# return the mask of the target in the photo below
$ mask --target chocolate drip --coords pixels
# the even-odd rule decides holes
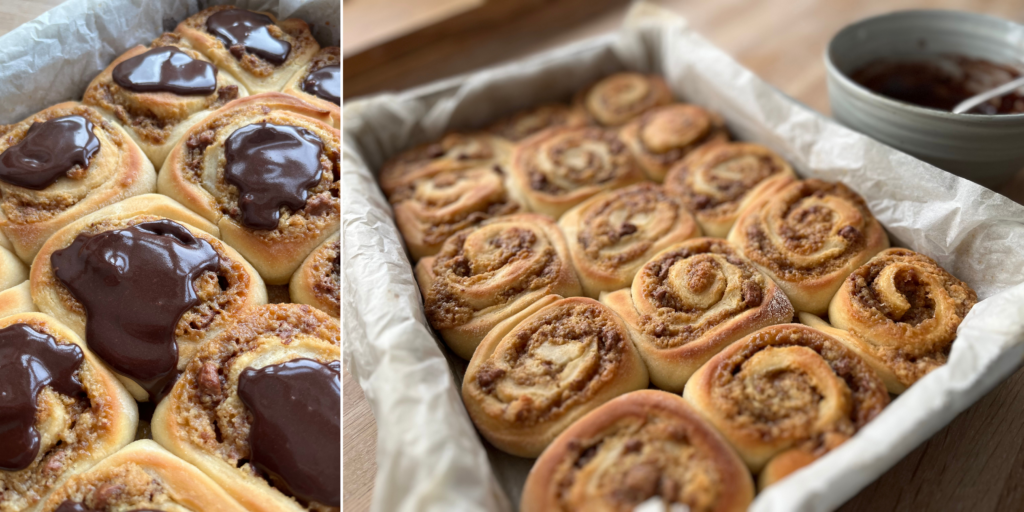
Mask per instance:
[[[86,310],[86,340],[90,348],[116,371],[131,378],[147,390],[152,401],[159,401],[170,389],[177,377],[178,352],[174,331],[182,315],[198,302],[193,282],[204,271],[216,272],[220,266],[218,254],[209,243],[192,235],[186,228],[170,220],[161,220],[92,235],[79,234],[69,247],[52,253],[51,262],[56,276]]]
[[[53,337],[39,332],[24,324],[15,324],[0,330],[0,471],[17,471],[27,468],[36,458],[40,449],[40,436],[35,426],[36,421],[38,394],[46,385],[60,393],[70,396],[83,394],[83,388],[76,374],[83,360],[83,351],[75,344],[58,344]]]
[[[121,87],[136,92],[168,92],[179,95],[209,95],[216,91],[216,67],[205,61],[194,59],[188,54],[173,46],[154,48],[122,62],[115,67],[112,73],[113,80]]]
[[[206,25],[208,31],[222,41],[228,48],[239,45],[244,46],[245,50],[275,65],[282,65],[289,55],[291,44],[273,37],[267,27],[274,24],[268,16],[241,9],[231,9],[218,12],[208,17]]]
[[[94,154],[99,150],[100,144],[93,131],[95,126],[87,119],[81,116],[73,115],[54,119],[41,123],[34,123],[21,141],[0,154],[0,180],[10,184],[34,190],[44,190],[77,165],[86,168]]]
[[[55,512],[102,512],[102,511],[86,507],[84,504],[65,499],[56,510]],[[153,509],[133,509],[128,512],[160,512],[160,511]]]
[[[340,105],[340,92],[341,88],[340,73],[340,65],[330,65],[313,72],[308,75],[302,84],[302,90],[307,93]]]
[[[323,143],[317,135],[303,128],[260,123],[242,127],[230,135],[225,142],[225,155],[226,161],[225,180],[239,189],[239,203],[242,224],[253,229],[277,229],[281,207],[286,206],[294,210],[303,209],[309,194],[309,189],[317,184],[322,173],[320,159],[323,152]]]
[[[252,412],[254,419],[250,433],[251,461],[256,467],[279,478],[296,497],[334,507],[340,506],[340,362],[336,361],[326,364],[314,360],[302,358],[258,369],[246,368],[239,376],[238,395],[247,408]]]

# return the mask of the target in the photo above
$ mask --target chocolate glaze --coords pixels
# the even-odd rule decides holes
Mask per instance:
[[[99,510],[86,507],[84,504],[66,499],[56,510],[55,512],[103,512]],[[153,509],[134,509],[129,512],[160,512],[160,511]]]
[[[242,127],[230,135],[225,142],[225,155],[226,161],[225,180],[239,189],[239,204],[242,224],[253,229],[276,229],[279,221],[281,207],[286,206],[294,210],[304,208],[310,189],[319,181],[322,172],[320,160],[323,150],[323,143],[317,135],[303,128],[260,123]]]
[[[307,93],[321,98],[334,103],[340,105],[340,92],[341,88],[340,73],[340,65],[325,66],[314,72],[310,73],[302,83],[302,90]]]
[[[208,17],[206,24],[207,30],[218,38],[228,47],[242,45],[248,52],[258,56],[275,65],[281,65],[287,58],[291,48],[291,44],[273,37],[267,27],[274,24],[268,16],[241,9],[229,9],[214,14]]]
[[[194,59],[188,54],[173,46],[154,48],[120,63],[112,70],[112,76],[115,83],[124,88],[136,92],[168,92],[179,95],[209,95],[216,91],[216,67],[205,61]]]
[[[88,167],[89,161],[99,149],[100,143],[94,132],[94,125],[87,119],[81,116],[73,115],[54,119],[41,123],[34,123],[21,141],[0,154],[0,180],[10,184],[34,190],[42,190],[50,186],[75,166]]]
[[[36,458],[40,449],[40,436],[35,426],[38,394],[46,385],[60,393],[70,396],[80,395],[84,392],[77,373],[83,359],[83,351],[75,344],[58,344],[53,337],[39,332],[24,324],[15,324],[0,330],[0,471],[17,471],[27,468]]]
[[[175,328],[182,315],[198,302],[193,282],[203,271],[218,271],[219,256],[209,243],[192,235],[186,228],[170,220],[160,220],[92,235],[79,234],[70,246],[51,254],[51,262],[56,276],[86,310],[86,340],[90,348],[115,370],[139,383],[149,394],[152,401],[158,401],[169,391],[177,376],[178,351],[175,339]]]
[[[251,461],[258,469],[278,477],[296,497],[334,507],[340,506],[340,362],[335,361],[325,364],[309,359],[302,358],[258,369],[246,368],[239,376],[238,395],[255,419],[250,433]]]

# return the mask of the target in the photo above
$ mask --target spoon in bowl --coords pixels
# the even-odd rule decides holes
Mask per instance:
[[[952,109],[952,113],[964,113],[992,99],[1000,97],[1010,93],[1019,88],[1024,86],[1024,75],[1000,86],[971,97],[959,103]]]

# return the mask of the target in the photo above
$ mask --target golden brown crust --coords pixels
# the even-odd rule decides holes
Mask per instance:
[[[23,282],[27,279],[29,267],[12,252],[0,246],[0,291],[6,290]]]
[[[223,240],[241,253],[257,270],[267,284],[286,284],[295,270],[312,250],[340,229],[340,132],[323,121],[330,121],[327,112],[291,96],[280,93],[264,93],[232,101],[191,128],[166,159],[158,180],[159,192],[176,200],[219,226]],[[321,180],[310,190],[305,206],[296,212],[282,206],[278,227],[273,230],[253,230],[242,225],[238,203],[238,188],[225,181],[224,142],[239,128],[260,122],[301,127],[316,134],[323,143]]]
[[[336,318],[340,317],[340,252],[340,234],[336,233],[310,254],[293,276],[283,302],[292,302],[310,305]]]
[[[574,107],[598,124],[611,127],[623,125],[634,118],[655,107],[671,103],[673,100],[671,91],[662,77],[655,75],[646,75],[630,72],[622,72],[604,78],[577,94],[574,100]]]
[[[17,472],[0,471],[0,512],[38,511],[42,502],[69,477],[86,470],[133,440],[138,422],[138,411],[134,400],[115,378],[74,332],[50,316],[40,313],[22,313],[0,318],[0,329],[23,322],[36,331],[52,336],[59,344],[76,344],[82,349],[84,359],[77,375],[86,393],[86,397],[72,397],[60,394],[48,386],[39,394],[37,422],[41,446],[36,459],[28,468]]]
[[[584,127],[580,128],[554,127],[537,134],[516,145],[510,160],[508,185],[512,196],[531,211],[548,215],[556,219],[572,207],[601,192],[618,188],[643,181],[645,176],[616,131],[597,127]]]
[[[850,273],[889,245],[888,237],[861,197],[841,183],[832,183],[814,179],[793,183],[748,209],[737,222],[728,238],[741,252],[783,289],[797,310],[819,315],[825,313],[831,299]]]
[[[508,140],[484,132],[474,133],[449,133],[436,142],[420,144],[395,155],[382,166],[379,176],[380,187],[389,198],[403,189],[407,189],[417,181],[452,172],[474,168],[485,168],[490,167],[499,170],[505,166],[513,146]]]
[[[310,306],[291,304],[276,304],[250,308],[227,330],[208,342],[190,362],[169,395],[157,407],[152,424],[154,439],[176,455],[197,466],[250,511],[336,511],[340,509],[315,503],[303,504],[272,486],[249,463],[250,452],[249,435],[253,418],[238,396],[238,378],[245,368],[259,368],[300,358],[307,358],[326,363],[340,360],[340,326],[336,320]]]
[[[65,102],[48,108],[14,125],[8,126],[0,138],[0,153],[23,140],[32,124],[71,115],[80,115],[95,125],[94,133],[101,146],[84,171],[78,166],[46,189],[37,191],[16,186],[0,181],[0,228],[9,240],[15,253],[25,262],[30,262],[43,244],[54,232],[71,222],[106,206],[133,196],[155,191],[157,177],[152,163],[124,130],[114,122],[106,120],[97,109],[75,102]]]
[[[749,472],[733,449],[678,395],[656,390],[639,390],[615,398],[583,417],[559,436],[535,463],[526,481],[520,506],[522,512],[616,511],[627,512],[651,497],[659,496],[665,504],[682,503],[691,511],[737,512],[746,510],[754,497],[754,486]]]
[[[523,110],[500,120],[491,125],[486,130],[511,141],[518,142],[546,129],[554,127],[578,127],[587,125],[590,121],[581,111],[562,103],[546,103],[532,108]]]
[[[628,287],[641,266],[653,256],[667,247],[700,234],[700,229],[693,218],[677,199],[666,194],[662,188],[652,183],[641,183],[627,187],[601,193],[576,206],[561,217],[558,223],[566,237],[573,263],[582,284],[584,295],[597,299],[601,293]]]
[[[639,271],[630,288],[602,296],[602,300],[623,318],[651,374],[651,380],[659,388],[679,393],[696,370],[731,343],[763,327],[792,321],[793,308],[781,290],[723,239],[698,238],[672,246],[659,253]]]
[[[674,166],[665,177],[666,190],[679,197],[694,214],[707,236],[724,238],[743,211],[764,198],[770,197],[797,177],[787,162],[766,147],[755,144],[738,143],[710,144],[697,148]]]
[[[537,457],[558,434],[583,415],[616,396],[648,386],[648,373],[621,320],[610,310],[593,299],[578,297],[564,299],[550,294],[498,325],[484,338],[469,364],[463,382],[462,395],[471,419],[484,437],[501,450],[521,457]]]
[[[30,281],[26,280],[18,285],[9,288],[0,292],[0,317],[8,316],[21,313],[37,312],[38,310],[32,300],[30,290]]]
[[[416,266],[416,276],[424,299],[427,318],[431,325],[439,331],[446,344],[461,358],[470,359],[481,340],[497,324],[521,311],[549,293],[572,297],[582,292],[570,259],[563,235],[549,218],[534,214],[517,214],[492,219],[451,236],[438,254],[421,259]]]
[[[728,142],[729,136],[722,118],[718,115],[695,105],[679,103],[651,109],[622,128],[621,135],[650,179],[659,182],[664,181],[667,173],[672,166],[703,145]]]
[[[241,46],[230,49],[225,46],[222,41],[205,30],[207,18],[218,12],[234,8],[230,5],[221,5],[207,8],[181,22],[174,31],[188,41],[192,48],[204,54],[221,69],[233,75],[252,94],[281,90],[290,79],[311,61],[321,48],[310,32],[308,24],[303,20],[292,18],[280,21],[271,13],[257,12],[271,18],[275,25],[268,26],[271,36],[289,43],[291,48],[287,58],[281,65],[275,65],[247,51]]]
[[[321,108],[330,112],[333,126],[340,129],[341,117],[341,106],[307,93],[302,88],[302,84],[308,75],[326,66],[341,64],[341,54],[340,47],[333,46],[320,49],[306,66],[298,71],[283,88],[282,92],[295,96],[305,101],[316,105]]]
[[[764,328],[734,343],[714,357],[698,370],[686,385],[683,396],[715,426],[739,453],[751,470],[756,473],[769,466],[771,483],[797,469],[796,462],[813,460],[844,442],[880,413],[890,400],[885,386],[869,365],[839,341],[820,331],[798,324],[785,324]]]

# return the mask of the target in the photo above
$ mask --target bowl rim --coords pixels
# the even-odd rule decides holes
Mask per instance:
[[[824,58],[828,75],[837,80],[850,92],[864,99],[877,102],[892,109],[901,109],[922,116],[957,122],[996,124],[1010,123],[1017,124],[1024,120],[1024,113],[1008,114],[986,114],[964,113],[956,114],[942,110],[928,108],[890,98],[874,92],[858,83],[837,68],[832,59],[833,49],[839,36],[867,25],[887,18],[912,16],[924,14],[952,18],[973,18],[1001,24],[1008,27],[1016,27],[1024,33],[1024,25],[1004,18],[980,13],[947,9],[904,9],[864,18],[845,25],[833,35],[826,46]],[[1021,60],[1024,62],[1024,53]]]

